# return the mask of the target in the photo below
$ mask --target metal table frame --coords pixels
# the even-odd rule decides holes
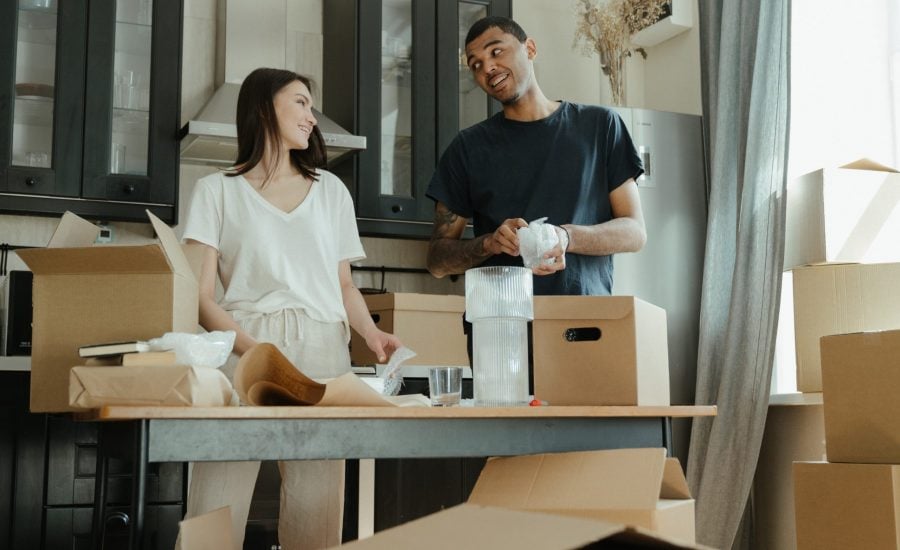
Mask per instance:
[[[91,414],[85,419],[104,421],[102,428],[128,422],[134,427],[133,457],[135,466],[131,508],[130,548],[142,549],[148,464],[153,462],[397,458],[477,457],[620,448],[665,447],[672,454],[671,417],[715,415],[715,407],[693,406],[666,407],[599,407],[461,408],[263,407],[220,408],[108,407]],[[106,488],[106,456],[98,449],[94,513],[95,546],[99,548],[105,513]]]

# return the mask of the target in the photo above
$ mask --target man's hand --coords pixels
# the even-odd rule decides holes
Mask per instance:
[[[520,256],[517,232],[519,228],[528,226],[527,222],[522,218],[506,219],[488,238],[483,241],[484,251],[493,255],[505,253],[511,256]]]
[[[549,275],[565,269],[566,265],[565,256],[566,251],[569,245],[569,235],[567,231],[559,226],[553,226],[558,238],[558,242],[556,246],[542,256],[545,260],[553,258],[554,262],[546,264],[542,262],[531,269],[533,273],[540,276]]]

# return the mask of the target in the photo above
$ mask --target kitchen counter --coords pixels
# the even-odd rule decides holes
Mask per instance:
[[[0,356],[0,371],[31,371],[31,356]]]

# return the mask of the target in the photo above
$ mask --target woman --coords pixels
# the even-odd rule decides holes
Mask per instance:
[[[348,323],[364,337],[368,346],[383,363],[401,344],[397,338],[376,328],[359,291],[352,282],[349,262],[365,256],[357,231],[351,197],[343,183],[334,175],[319,168],[325,165],[324,143],[313,112],[309,79],[287,70],[260,68],[248,75],[241,86],[237,108],[238,158],[232,170],[201,178],[194,192],[184,234],[184,240],[204,246],[200,283],[200,324],[207,330],[235,330],[237,335],[231,361],[223,368],[230,377],[239,356],[259,341],[272,342],[306,375],[316,379],[337,377],[350,370]],[[282,479],[279,539],[284,549],[319,548],[341,544],[344,461],[294,461],[279,463]],[[195,463],[188,500],[187,518],[231,505],[235,548],[242,549],[245,524],[260,462]],[[225,292],[217,303],[215,296],[217,275]]]

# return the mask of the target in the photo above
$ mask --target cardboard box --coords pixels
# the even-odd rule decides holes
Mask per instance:
[[[825,459],[825,440],[822,399],[822,393],[771,395],[759,457],[753,482],[753,530],[751,547],[774,550],[794,548],[796,539],[793,486],[793,463],[797,461],[820,461]]]
[[[694,503],[677,459],[666,459],[664,448],[646,448],[531,455],[488,459],[469,498],[468,503],[520,510],[589,518],[641,527],[665,537],[690,543],[695,541]]]
[[[534,300],[533,345],[534,391],[536,397],[553,405],[670,405],[666,311],[660,308],[631,296],[536,296]]]
[[[584,548],[653,549],[684,549],[701,547],[666,538],[656,533],[649,533],[641,529],[598,520],[519,511],[468,504],[462,504],[396,527],[382,531],[369,538],[345,544],[339,547],[355,550],[388,550],[422,548],[433,550],[484,549],[499,550],[556,550]]]
[[[465,297],[456,295],[434,295],[411,293],[386,293],[363,296],[375,323],[381,330],[394,334],[409,348],[418,354],[408,363],[419,365],[469,366],[469,361],[466,348],[466,338],[463,332],[463,314],[465,310]],[[377,363],[377,359],[367,346],[364,339],[354,330],[351,335],[351,360],[354,365],[369,365]]]
[[[831,462],[855,462],[900,464],[900,400],[897,393],[900,388],[900,330],[827,336],[821,339],[824,410],[827,458]]]
[[[797,550],[900,549],[900,506],[900,465],[840,464],[821,462],[799,462],[794,464],[794,485],[797,543]]]
[[[31,375],[31,410],[35,412],[57,412],[75,410],[69,404],[69,370],[82,362],[78,355],[78,346],[96,343],[150,339],[171,331],[196,333],[198,322],[198,285],[175,235],[167,225],[148,212],[160,243],[140,246],[92,246],[98,227],[69,213],[63,217],[47,248],[20,250],[18,254],[34,274],[33,299],[34,306]]]
[[[900,198],[900,176],[895,169],[877,164],[865,158],[837,168],[818,170],[795,179],[788,184],[786,199],[785,269],[810,264],[829,262],[879,263],[900,261]]]
[[[828,335],[900,328],[900,263],[885,264],[829,264],[803,267],[793,270],[794,324],[796,351],[797,387],[800,392],[822,392],[820,349],[820,337]]]
[[[69,394],[69,405],[79,408],[96,408],[115,405],[155,406],[202,406],[206,407],[237,406],[240,402],[227,377],[217,368],[171,365],[157,366],[129,366],[105,367],[75,366],[70,371]]]

